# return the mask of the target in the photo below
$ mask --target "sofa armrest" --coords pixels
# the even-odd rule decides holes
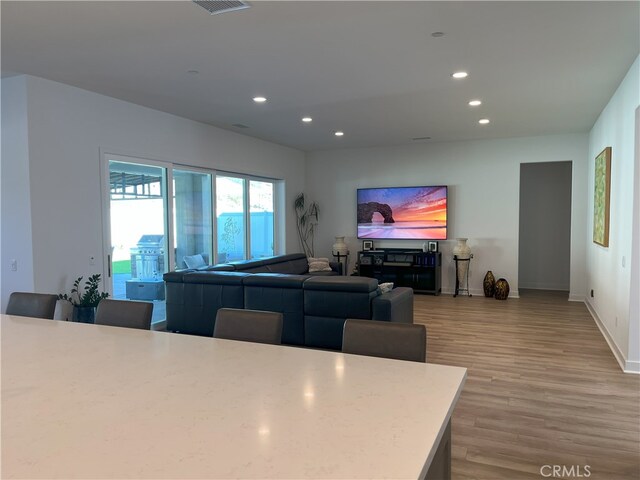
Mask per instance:
[[[372,299],[372,320],[377,320],[404,323],[413,323],[413,289],[406,287],[398,287],[389,292],[380,295]]]
[[[329,262],[329,264],[332,270],[333,271],[338,273],[338,275],[342,275],[343,273],[343,264],[340,262]]]

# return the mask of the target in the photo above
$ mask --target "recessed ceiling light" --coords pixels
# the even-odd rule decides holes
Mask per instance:
[[[193,70],[188,70],[187,73],[189,74],[196,75],[200,73],[198,70],[192,69]]]
[[[308,123],[312,122],[312,118],[310,117],[303,117],[301,122]]]
[[[469,107],[470,106],[478,106],[482,104],[483,103],[479,100],[472,100],[468,102]]]
[[[253,98],[253,101],[257,103],[263,103],[267,101],[266,97],[261,96],[257,96]]]
[[[340,131],[337,131],[333,134],[336,136],[340,137],[344,135],[344,132]]]
[[[456,72],[451,75],[453,78],[458,79],[466,78],[468,75],[468,73],[463,71],[458,71],[460,72]]]
[[[431,36],[436,38],[443,37],[445,34],[443,32],[437,31],[432,33],[431,32]]]
[[[491,121],[487,118],[483,118],[478,121],[479,124],[489,124],[490,122]]]

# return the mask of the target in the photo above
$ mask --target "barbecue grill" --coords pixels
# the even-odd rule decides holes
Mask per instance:
[[[142,235],[136,246],[130,249],[131,261],[131,276],[140,280],[156,280],[161,276],[164,269],[164,235]]]
[[[162,275],[164,271],[164,235],[142,235],[136,246],[130,249],[131,276],[131,280],[126,281],[126,297],[133,300],[164,300],[165,296]]]

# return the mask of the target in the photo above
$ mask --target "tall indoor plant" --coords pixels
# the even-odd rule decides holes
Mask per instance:
[[[302,248],[307,257],[314,257],[314,238],[315,228],[318,224],[319,212],[319,208],[317,202],[311,202],[307,207],[304,193],[300,193],[296,198],[294,204],[296,215],[296,225]]]
[[[95,319],[95,310],[101,300],[110,296],[108,293],[99,291],[101,275],[96,273],[88,278],[83,287],[80,286],[83,279],[82,275],[74,281],[70,294],[59,294],[57,299],[69,301],[73,306],[73,321],[84,323],[93,323]]]

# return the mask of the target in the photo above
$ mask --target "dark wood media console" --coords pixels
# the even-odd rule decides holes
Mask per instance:
[[[359,275],[377,279],[381,282],[393,282],[395,286],[412,287],[416,293],[423,293],[437,295],[441,294],[441,252],[424,252],[419,249],[393,249],[389,248],[376,250],[358,252]]]

